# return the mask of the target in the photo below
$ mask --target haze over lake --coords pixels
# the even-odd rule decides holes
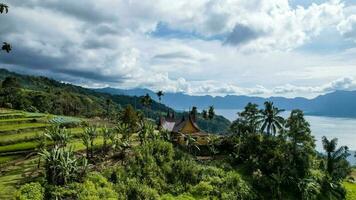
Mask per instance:
[[[321,137],[326,136],[329,140],[335,137],[338,138],[338,146],[343,145],[348,146],[350,150],[355,151],[356,149],[356,119],[346,118],[325,117],[321,116],[306,116],[306,120],[307,119],[311,126],[312,133],[315,137],[316,141],[316,149],[319,151],[323,151],[321,141]],[[235,114],[241,110],[227,109],[216,109],[216,113],[223,116],[232,121],[237,118],[237,114]],[[356,162],[352,153],[351,162],[352,164],[356,164]],[[283,117],[287,117],[290,113],[286,111],[283,115]]]

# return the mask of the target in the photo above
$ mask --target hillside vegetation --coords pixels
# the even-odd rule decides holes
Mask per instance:
[[[260,110],[256,104],[248,104],[230,128],[232,134],[222,137],[210,135],[208,146],[202,146],[188,134],[184,135],[186,143],[180,145],[174,142],[171,134],[163,130],[157,130],[150,120],[143,118],[137,120],[135,110],[124,112],[117,122],[110,127],[99,129],[89,124],[85,124],[83,133],[79,136],[84,151],[79,151],[75,138],[70,140],[65,129],[49,127],[47,133],[48,139],[38,152],[42,162],[35,171],[39,175],[27,178],[16,194],[19,199],[77,199],[81,200],[122,199],[234,199],[258,200],[262,199],[321,200],[327,199],[334,200],[353,198],[354,182],[352,178],[347,179],[352,170],[346,160],[348,153],[347,147],[337,145],[337,139],[322,139],[325,154],[320,154],[315,151],[315,141],[311,133],[309,123],[305,120],[302,110],[293,110],[287,120],[278,115],[283,111],[274,106],[272,102],[266,102],[264,107]],[[102,139],[101,143],[94,142]]]
[[[49,114],[72,116],[109,118],[115,120],[122,109],[129,105],[136,109],[141,111],[143,115],[157,121],[159,117],[168,112],[173,112],[173,109],[155,101],[150,101],[149,105],[145,105],[141,102],[144,97],[139,96],[113,95],[99,92],[70,84],[62,83],[46,77],[39,77],[23,75],[10,72],[4,69],[0,69],[0,82],[2,82],[0,90],[0,107],[10,108],[32,112],[51,113]],[[216,133],[226,133],[230,124],[228,120],[221,116],[216,116],[209,121],[209,131]],[[204,130],[208,130],[207,123],[202,117],[198,117],[198,122]],[[182,118],[184,113],[176,112],[178,118]]]
[[[67,126],[72,138],[70,143],[75,146],[75,148],[79,150],[84,148],[80,141],[79,136],[83,131],[83,129],[80,125],[84,119],[79,118],[62,116],[47,114],[23,112],[23,111],[4,109],[0,109],[0,189],[0,199],[11,199],[13,196],[13,192],[20,183],[31,177],[38,175],[37,171],[38,160],[36,154],[41,145],[41,138],[43,138],[43,132],[48,128],[55,125]],[[99,139],[97,142],[100,143]]]

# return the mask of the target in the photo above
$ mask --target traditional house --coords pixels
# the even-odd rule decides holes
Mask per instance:
[[[175,119],[174,114],[167,113],[167,117],[161,117],[160,122],[159,120],[159,125],[161,129],[171,132],[174,141],[180,144],[185,144],[188,134],[192,137],[197,141],[199,145],[204,145],[208,144],[209,140],[209,134],[205,133],[204,131],[200,129],[191,115],[188,115],[188,117],[184,116],[180,119]]]

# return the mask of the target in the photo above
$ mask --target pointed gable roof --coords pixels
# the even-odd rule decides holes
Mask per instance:
[[[205,134],[204,131],[202,131],[193,119],[191,115],[188,115],[188,117],[184,116],[179,120],[173,119],[175,118],[168,114],[166,118],[162,117],[160,120],[159,124],[162,129],[175,133],[194,134]]]

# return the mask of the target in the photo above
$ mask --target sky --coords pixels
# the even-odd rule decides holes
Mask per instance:
[[[356,0],[288,0],[115,0],[25,0],[0,0],[9,5],[9,13],[0,15],[0,40],[12,43],[13,51],[9,54],[0,52],[0,67],[17,72],[35,75],[42,75],[86,87],[147,88],[155,91],[160,90],[167,92],[181,92],[193,95],[233,95],[303,97],[310,98],[337,90],[356,90]]]

